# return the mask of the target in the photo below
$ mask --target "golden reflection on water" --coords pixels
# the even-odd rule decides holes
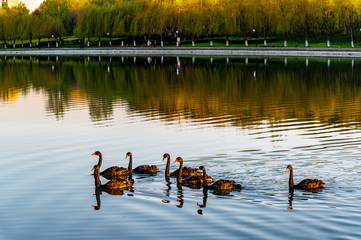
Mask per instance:
[[[160,119],[171,122],[189,120],[217,126],[240,126],[245,128],[260,124],[265,120],[271,123],[290,118],[307,119],[316,119],[327,124],[344,122],[359,126],[361,102],[359,61],[334,59],[329,61],[325,59],[273,59],[231,59],[227,61],[222,58],[215,58],[210,62],[208,58],[193,59],[189,58],[181,58],[181,65],[176,64],[176,59],[155,57],[151,59],[138,57],[135,64],[133,58],[103,58],[82,58],[53,58],[4,60],[0,60],[0,95],[3,102],[18,99],[20,92],[23,97],[32,89],[41,90],[46,94],[46,111],[61,120],[69,110],[88,107],[91,121],[97,122],[114,119],[114,111],[120,103],[127,103],[132,114],[142,115],[148,119]]]

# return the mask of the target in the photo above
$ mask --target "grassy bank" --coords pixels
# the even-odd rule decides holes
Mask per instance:
[[[81,41],[81,45],[86,47],[88,39],[85,40],[72,36],[62,38],[61,46],[59,43],[59,48],[79,48],[79,41]],[[351,42],[346,39],[330,39],[330,48],[351,48]],[[122,40],[124,42],[124,46],[133,47],[133,38],[111,38],[112,46],[120,48]],[[240,37],[229,37],[229,47],[245,47],[244,38]],[[327,48],[326,40],[310,39],[308,47],[311,48]],[[56,47],[56,41],[52,38],[41,38],[39,48]],[[264,46],[263,38],[248,38],[248,47],[259,47]],[[276,38],[269,38],[267,41],[267,46],[272,47],[284,47],[284,41]],[[225,37],[212,38],[213,46],[211,47],[226,47],[226,41]],[[210,38],[195,39],[195,47],[210,47]],[[287,47],[306,47],[304,40],[291,40],[287,42]],[[30,40],[16,40],[15,42],[16,48],[30,48]],[[175,38],[164,38],[164,46],[172,47],[176,45]],[[182,37],[180,45],[186,47],[192,47],[192,43],[191,39]],[[138,38],[136,41],[136,47],[147,47],[147,41],[143,38]],[[90,38],[90,47],[99,47],[99,38]],[[108,47],[110,38],[101,38],[101,47]],[[158,36],[153,37],[155,38],[151,38],[151,46],[154,46],[154,42],[158,46],[160,46],[160,40]],[[39,42],[39,39],[32,39],[32,48],[36,48],[36,43]],[[353,46],[356,48],[361,48],[361,42],[355,41]],[[7,48],[13,48],[13,42],[7,42]],[[4,48],[2,41],[2,48]]]

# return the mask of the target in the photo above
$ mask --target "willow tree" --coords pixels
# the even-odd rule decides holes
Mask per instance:
[[[114,19],[113,32],[116,36],[123,38],[126,34],[126,29],[127,17],[126,10],[127,5],[123,2],[120,2],[116,7],[116,14]],[[122,38],[121,43],[121,46],[124,46],[124,40]]]
[[[236,20],[241,32],[243,33],[245,41],[245,45],[247,48],[248,44],[248,32],[254,27],[254,21],[253,21],[256,15],[255,11],[256,11],[255,7],[254,6],[251,1],[252,0],[244,0],[240,1],[236,1],[236,5],[235,9],[237,10],[236,16]]]
[[[6,16],[4,25],[5,27],[5,32],[6,38],[7,38],[13,41],[13,48],[15,48],[15,43],[16,39],[20,39],[22,37],[22,33],[25,23],[23,22],[25,18],[23,17],[29,14],[29,10],[26,7],[24,3],[20,3],[19,5],[9,8],[6,12]]]
[[[330,29],[334,19],[334,10],[333,1],[331,0],[318,0],[317,3],[318,4],[313,6],[319,8],[316,8],[317,13],[320,14],[320,15],[322,19],[322,23],[325,29],[326,29],[327,47],[330,47],[330,33],[331,29]]]
[[[118,13],[118,9],[117,6],[113,5],[111,5],[111,6],[103,8],[104,14],[104,30],[106,34],[109,38],[109,46],[112,46],[112,42],[111,39],[112,35],[114,32],[114,28],[117,23],[115,21],[116,17]]]
[[[205,6],[204,6],[207,13],[205,19],[205,26],[207,33],[207,34],[210,38],[210,46],[213,46],[213,38],[214,34],[218,33],[220,25],[221,14],[220,13],[220,8],[217,2],[214,2],[210,0],[208,0]]]
[[[294,23],[295,17],[294,3],[292,1],[284,0],[277,0],[276,3],[276,12],[278,12],[278,14],[276,14],[278,20],[276,26],[277,30],[283,34],[284,36],[284,47],[287,47],[287,38],[291,30]]]
[[[97,38],[98,36],[98,45],[100,48],[101,44],[101,39],[105,34],[105,20],[106,14],[105,7],[97,7],[95,8],[94,17],[93,15],[96,24],[92,26],[94,29],[94,34]]]
[[[71,1],[72,0],[44,0],[40,5],[38,9],[39,10],[40,14],[44,14],[50,16],[54,18],[58,18],[61,22],[63,26],[66,31],[64,34],[68,34],[69,35],[73,33],[73,29],[71,27],[71,22],[72,20],[70,11]]]
[[[296,16],[295,22],[296,28],[302,31],[304,35],[305,39],[305,46],[308,47],[309,45],[309,26],[312,21],[312,7],[311,0],[299,0],[298,2],[297,0],[297,5],[295,11],[295,18]]]
[[[1,39],[4,43],[4,48],[6,43],[5,24],[6,14],[5,9],[1,8],[0,9],[0,41]]]
[[[78,18],[77,25],[75,28],[74,32],[75,36],[79,37],[83,39],[86,39],[84,38],[88,37],[88,47],[89,45],[89,35],[87,35],[87,27],[86,29],[87,23],[86,25],[86,20],[85,16],[86,10],[82,10],[79,14]]]
[[[262,28],[264,41],[264,46],[268,45],[267,44],[266,37],[267,30],[269,27],[270,23],[270,19],[272,19],[272,11],[274,11],[274,6],[272,0],[256,0],[254,3],[257,10],[258,22],[259,26]]]
[[[102,26],[102,22],[100,22],[104,19],[97,19],[101,16],[101,11],[99,6],[91,6],[80,14],[78,22],[79,22],[79,24],[75,31],[77,35],[78,36],[82,37],[86,37],[88,38],[87,45],[90,46],[90,39],[91,37],[95,37],[100,35],[98,45],[100,45],[100,37],[101,37],[103,33]]]
[[[137,13],[137,19],[141,19],[140,24],[141,24],[140,28],[140,32],[145,34],[146,36],[147,42],[147,46],[150,46],[151,42],[150,37],[151,39],[151,35],[155,33],[155,27],[157,24],[157,20],[158,16],[153,13],[159,12],[158,11],[158,7],[155,1],[147,1],[149,2],[145,3],[145,7],[139,10],[141,10],[141,11]]]
[[[336,16],[339,28],[342,28],[343,32],[347,33],[350,37],[351,46],[353,49],[354,45],[354,36],[356,31],[357,33],[359,18],[359,11],[360,7],[359,5],[359,1],[347,0],[335,0],[334,3],[335,14]]]
[[[138,0],[140,1],[135,1],[129,2],[129,7],[127,13],[127,18],[129,19],[128,24],[128,31],[129,35],[133,37],[133,46],[136,46],[136,37],[142,34],[143,34],[142,24],[143,19],[144,9],[147,3],[143,0]]]
[[[164,45],[163,40],[163,36],[166,30],[166,29],[170,24],[171,19],[170,17],[173,13],[174,12],[174,8],[170,2],[164,1],[154,1],[153,3],[153,7],[152,9],[156,11],[157,14],[152,14],[153,21],[152,22],[153,33],[157,33],[160,37],[161,43],[162,48]]]
[[[218,33],[221,34],[225,34],[226,36],[226,46],[229,46],[229,35],[235,34],[238,31],[239,27],[237,21],[237,4],[232,0],[223,0],[225,1],[221,1],[219,7],[219,11],[221,16],[219,29]]]
[[[183,31],[183,34],[190,34],[192,39],[192,44],[193,48],[195,46],[195,42],[194,37],[203,34],[205,34],[205,21],[206,15],[204,14],[200,14],[200,11],[204,11],[203,8],[203,3],[202,1],[198,1],[194,2],[193,0],[189,0],[185,2],[185,9],[188,9],[182,14],[182,18],[179,19],[179,26],[181,26],[181,31]]]

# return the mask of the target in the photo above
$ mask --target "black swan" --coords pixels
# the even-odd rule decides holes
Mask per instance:
[[[200,166],[198,170],[203,171],[203,187],[205,188],[217,190],[223,190],[230,191],[236,189],[242,189],[241,184],[237,184],[235,181],[231,180],[227,180],[221,179],[210,185],[207,184],[207,175],[204,166]]]
[[[127,169],[123,167],[113,166],[99,173],[101,175],[107,178],[112,178],[119,177],[130,174],[132,172],[128,170],[132,167],[128,165],[128,169]],[[95,155],[99,156],[99,160],[97,165],[98,165],[100,169],[102,162],[102,155],[98,150],[91,155]]]
[[[132,172],[143,174],[153,174],[157,173],[159,169],[158,168],[156,165],[141,165],[133,169],[132,168],[132,153],[130,152],[128,152],[125,158],[129,157],[129,165],[128,169]]]
[[[289,183],[289,188],[292,189],[312,189],[323,188],[324,184],[325,184],[322,180],[314,179],[305,179],[296,185],[294,185],[293,176],[293,167],[290,165],[288,165],[286,169],[286,173],[289,169],[290,170]]]

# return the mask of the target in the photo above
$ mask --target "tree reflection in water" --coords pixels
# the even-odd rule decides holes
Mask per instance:
[[[64,118],[66,112],[73,108],[88,107],[92,122],[101,122],[113,119],[114,110],[122,103],[127,103],[131,111],[154,119],[155,113],[167,122],[182,119],[206,120],[218,126],[232,125],[247,128],[266,120],[272,123],[289,118],[308,119],[316,119],[328,124],[333,124],[341,121],[359,125],[361,118],[357,113],[361,111],[361,94],[359,82],[361,60],[296,59],[287,58],[287,65],[284,64],[284,59],[267,59],[266,63],[260,58],[250,58],[245,62],[244,58],[229,58],[228,65],[225,58],[213,58],[213,65],[205,58],[197,58],[193,64],[191,58],[182,58],[180,76],[176,74],[176,58],[166,58],[162,61],[156,61],[157,57],[152,57],[152,61],[148,61],[146,57],[138,57],[135,65],[132,58],[102,58],[100,62],[82,58],[40,58],[37,62],[32,58],[4,58],[0,63],[0,95],[2,99],[16,98],[20,95],[8,93],[19,92],[24,95],[33,90],[45,92],[46,98],[46,111],[58,119]]]

